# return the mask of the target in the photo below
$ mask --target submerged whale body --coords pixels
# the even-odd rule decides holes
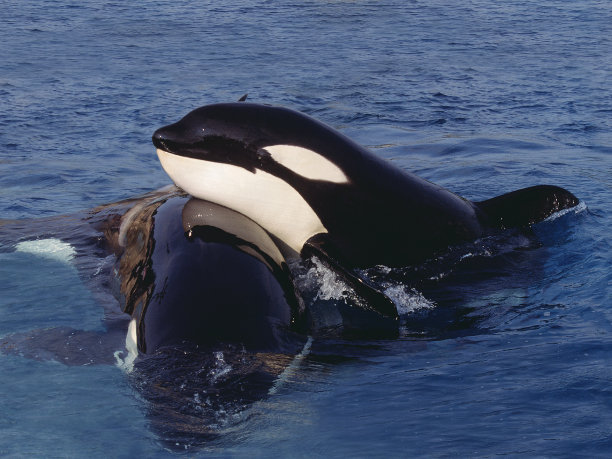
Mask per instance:
[[[303,325],[304,306],[282,254],[266,232],[247,218],[229,209],[191,197],[173,187],[134,199],[93,209],[82,219],[66,217],[0,224],[0,246],[26,247],[31,240],[22,237],[25,228],[36,238],[36,229],[46,236],[57,233],[74,254],[74,258],[64,260],[81,270],[87,283],[99,278],[99,283],[93,283],[92,290],[107,289],[117,298],[121,311],[130,317],[127,345],[136,353],[151,354],[162,348],[184,344],[209,347],[222,343],[232,343],[251,351],[271,351],[294,350],[293,338]],[[108,317],[125,324],[125,316],[109,308]],[[37,239],[38,245],[60,241],[60,239]],[[72,231],[65,228],[67,221],[75,224]]]
[[[139,198],[102,206],[79,216],[16,222],[0,222],[0,250],[27,247],[34,237],[38,249],[51,242],[69,247],[72,256],[56,263],[68,262],[80,270],[84,283],[91,283],[91,291],[110,290],[119,301],[119,305],[105,294],[102,298],[105,309],[104,331],[80,330],[67,327],[43,328],[0,337],[0,353],[15,354],[39,360],[53,360],[69,365],[114,363],[126,370],[146,405],[151,428],[168,447],[200,444],[216,437],[219,432],[215,427],[224,415],[229,419],[282,383],[282,374],[308,342],[302,327],[304,308],[282,255],[268,234],[254,222],[232,210],[188,196],[174,187]],[[201,400],[193,400],[193,394],[209,394]]]
[[[117,277],[124,311],[133,317],[139,352],[151,353],[162,347],[186,342],[209,346],[218,342],[237,343],[250,350],[278,350],[283,348],[284,333],[299,322],[303,310],[284,259],[268,235],[257,225],[244,216],[215,204],[184,196],[172,196],[153,201],[141,208],[120,236],[123,246],[118,260]]]
[[[179,121],[156,131],[152,137],[162,166],[175,183],[191,195],[234,209],[257,223],[278,240],[286,256],[317,254],[332,267],[367,290],[367,283],[353,269],[381,265],[399,267],[421,263],[450,246],[475,240],[496,230],[528,226],[543,220],[558,211],[575,206],[580,202],[572,193],[560,187],[547,185],[536,186],[509,193],[481,202],[472,202],[381,159],[333,129],[301,113],[284,108],[241,102],[205,106],[194,110]],[[375,308],[386,315],[393,315],[392,307],[383,305]]]

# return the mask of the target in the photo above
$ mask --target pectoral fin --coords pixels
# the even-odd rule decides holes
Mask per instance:
[[[302,250],[302,256],[306,257],[315,256],[328,268],[338,274],[349,287],[354,290],[356,296],[354,300],[355,305],[362,309],[375,312],[386,318],[397,320],[399,315],[395,304],[381,291],[372,285],[370,281],[357,273],[340,262],[339,257],[334,255],[332,250],[329,250],[324,237],[316,236],[307,241]]]

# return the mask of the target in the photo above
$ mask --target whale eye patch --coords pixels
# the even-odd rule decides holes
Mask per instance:
[[[275,145],[265,147],[265,151],[270,155],[273,160],[295,173],[305,178],[336,183],[349,183],[348,178],[342,170],[334,163],[320,154],[306,148],[290,145]]]

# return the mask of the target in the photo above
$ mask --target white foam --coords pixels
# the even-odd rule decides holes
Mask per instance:
[[[45,239],[24,241],[16,244],[15,249],[19,252],[28,253],[66,263],[70,263],[76,254],[76,250],[68,243],[56,238]]]
[[[309,355],[311,348],[313,340],[312,336],[308,336],[307,342],[305,344],[301,352],[295,356],[295,357],[292,361],[284,370],[278,377],[272,387],[269,389],[268,394],[271,395],[275,394],[283,384],[289,380],[295,373],[301,364],[302,361]]]
[[[313,300],[341,300],[345,298],[345,293],[349,288],[335,272],[329,269],[316,257],[311,257],[312,265],[307,271],[303,271],[297,274],[295,278],[296,283],[300,291],[308,291],[314,294]]]
[[[424,297],[421,293],[414,289],[403,285],[393,285],[388,287],[384,291],[385,295],[391,299],[395,305],[400,315],[406,315],[421,309],[433,309],[436,307],[436,303]]]
[[[309,275],[317,276],[316,277],[319,283],[319,287],[315,299],[326,300],[342,300],[345,296],[345,292],[348,287],[334,272],[321,265],[319,261],[317,260],[318,265],[309,270]]]
[[[554,213],[545,219],[544,221],[552,221],[557,219],[569,213],[577,214],[587,210],[587,206],[584,201],[580,201],[576,206],[570,208],[564,209]]]
[[[208,376],[213,384],[217,382],[217,380],[228,374],[232,369],[231,365],[230,365],[225,361],[223,352],[219,351],[214,352],[215,362],[215,366],[209,371]]]
[[[316,292],[313,300],[346,300],[347,292],[350,288],[336,273],[328,268],[316,257],[311,258],[313,265],[309,270],[302,274],[296,276],[296,281],[300,289]],[[432,309],[436,307],[436,303],[428,299],[415,289],[399,283],[395,284],[385,283],[383,292],[396,306],[400,315],[406,315],[421,309]],[[386,269],[383,267],[378,267],[378,269]]]

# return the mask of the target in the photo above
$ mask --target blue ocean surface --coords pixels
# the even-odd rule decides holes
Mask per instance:
[[[41,355],[0,355],[0,457],[162,457],[175,455],[231,457],[610,457],[612,450],[612,5],[604,0],[561,1],[295,1],[179,2],[165,1],[121,2],[28,0],[3,2],[0,35],[0,220],[35,220],[82,212],[95,206],[130,198],[169,184],[151,143],[152,132],[204,104],[235,101],[247,92],[250,101],[285,106],[308,114],[328,124],[401,167],[475,202],[535,184],[555,184],[572,191],[582,202],[577,209],[535,226],[530,242],[503,256],[504,267],[491,266],[480,253],[461,271],[438,273],[453,282],[411,293],[411,304],[405,304],[400,338],[315,342],[270,395],[228,415],[217,409],[217,435],[206,442],[160,437],[151,424],[151,405],[132,376],[112,364],[67,365]],[[103,333],[104,302],[111,297],[90,288],[82,272],[69,263],[71,247],[61,245],[51,258],[7,244],[0,247],[0,337],[61,326]],[[178,403],[204,404],[204,395],[194,392]],[[21,238],[28,239],[30,225],[24,224]]]

